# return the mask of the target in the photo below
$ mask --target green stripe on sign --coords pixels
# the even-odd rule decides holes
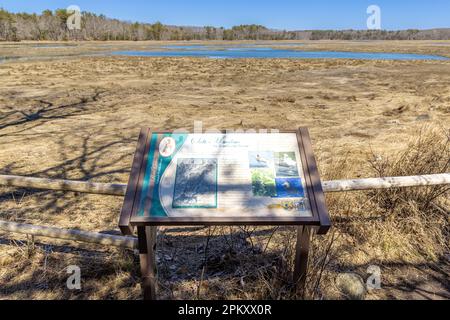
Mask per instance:
[[[161,178],[164,172],[167,168],[173,159],[173,158],[183,145],[187,138],[187,134],[165,134],[164,137],[172,137],[175,141],[176,145],[176,149],[174,153],[170,156],[165,158],[160,156],[158,159],[157,168],[154,181],[155,181],[153,192],[152,203],[150,211],[150,216],[159,217],[168,217],[160,201],[159,194],[159,187]]]
[[[152,164],[154,159],[154,155],[157,142],[158,135],[156,133],[152,133],[151,141],[150,146],[148,153],[148,158],[146,166],[144,178],[143,185],[141,192],[139,206],[138,216],[144,216],[145,214],[144,210],[145,206],[145,203],[148,197],[148,192],[150,180],[150,177],[152,169]]]

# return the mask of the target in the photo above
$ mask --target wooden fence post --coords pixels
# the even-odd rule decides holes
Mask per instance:
[[[297,229],[297,240],[296,247],[294,268],[293,277],[293,281],[297,290],[299,287],[304,296],[305,291],[308,261],[309,253],[309,249],[311,234],[311,226],[298,226]]]
[[[157,231],[157,227],[150,226],[144,227],[137,227],[138,233],[138,241],[140,261],[140,266],[142,281],[142,287],[144,298],[144,300],[156,300],[157,269],[156,258],[156,247]]]

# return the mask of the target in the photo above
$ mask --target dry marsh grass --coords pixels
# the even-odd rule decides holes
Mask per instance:
[[[340,274],[350,272],[358,274],[364,280],[368,278],[367,268],[373,264],[382,269],[382,289],[366,293],[366,299],[396,298],[447,298],[449,222],[444,208],[448,207],[448,187],[437,186],[406,189],[392,189],[373,192],[350,192],[327,195],[327,203],[335,225],[329,235],[313,237],[306,292],[296,291],[291,281],[296,233],[293,227],[219,227],[161,228],[158,238],[159,294],[162,299],[344,299],[348,298],[335,281]],[[46,241],[9,235],[2,238],[4,248],[0,257],[2,287],[0,293],[3,298],[62,299],[137,299],[140,295],[138,264],[136,252],[56,241]],[[449,160],[448,135],[443,130],[423,130],[405,149],[387,158],[366,153],[367,166],[374,174],[405,175],[446,172]],[[82,267],[83,285],[82,290],[73,292],[65,289],[66,269],[71,263]],[[323,173],[326,179],[342,178],[342,172],[355,171],[344,157]]]
[[[450,189],[447,185],[422,188],[403,188],[379,191],[370,193],[375,203],[383,210],[387,212],[385,220],[395,223],[396,228],[412,239],[420,239],[415,248],[424,256],[435,261],[449,252],[449,221],[448,198]],[[392,176],[415,175],[438,173],[445,173],[449,172],[450,156],[450,132],[443,129],[432,129],[422,128],[415,139],[400,153],[391,158],[387,156],[370,161],[373,170],[380,176]]]

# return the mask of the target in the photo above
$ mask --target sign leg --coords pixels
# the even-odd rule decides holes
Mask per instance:
[[[309,251],[310,240],[311,234],[311,227],[307,226],[299,226],[297,229],[297,238],[295,258],[295,262],[293,276],[293,280],[296,286],[296,288],[300,288],[304,295],[305,288],[307,271]]]
[[[157,268],[155,255],[156,253],[156,247],[157,227],[148,226],[146,227],[138,227],[138,242],[139,248],[140,266],[142,281],[142,285],[144,300],[156,300],[156,282]]]

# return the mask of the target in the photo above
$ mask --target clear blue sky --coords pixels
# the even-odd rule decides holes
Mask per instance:
[[[423,29],[442,27],[450,27],[450,0],[338,0],[221,0],[72,0],[0,0],[0,7],[13,12],[40,12],[45,9],[66,8],[70,5],[78,5],[82,11],[87,11],[104,14],[109,17],[131,21],[148,22],[160,21],[165,24],[201,26],[208,25],[228,27],[239,24],[261,24],[271,28],[294,30],[307,29],[366,29],[367,7],[372,4],[378,5],[381,9],[382,29],[406,29],[410,28]]]

